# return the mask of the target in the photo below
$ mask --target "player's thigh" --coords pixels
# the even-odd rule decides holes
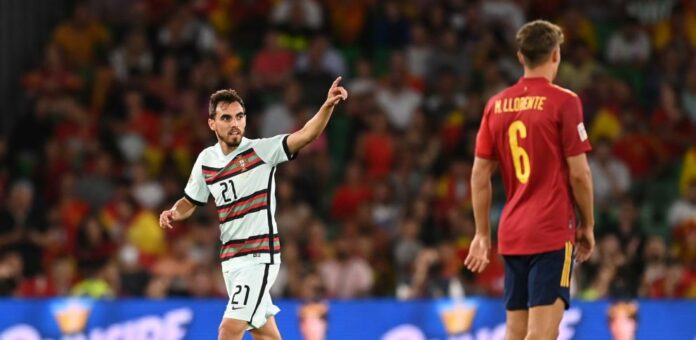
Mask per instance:
[[[554,340],[558,338],[559,330],[559,326],[563,316],[565,303],[562,299],[558,298],[553,304],[549,305],[537,306],[530,308],[529,313],[529,317],[527,329],[527,340]]]
[[[252,335],[255,340],[280,340],[281,336],[275,320],[274,316],[270,316],[267,320],[265,324],[260,328],[254,329],[250,331]]]
[[[506,313],[506,331],[505,340],[521,340],[525,339],[527,333],[528,317],[528,310],[518,310],[512,311],[508,310]]]

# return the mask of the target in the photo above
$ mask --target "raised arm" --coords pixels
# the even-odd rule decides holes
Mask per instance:
[[[342,100],[346,100],[348,96],[347,90],[339,85],[342,77],[338,77],[331,86],[328,92],[327,99],[316,114],[299,130],[289,135],[287,140],[287,144],[290,154],[294,154],[313,141],[318,138],[325,128],[332,114],[334,107]]]
[[[173,227],[171,223],[176,221],[180,221],[189,218],[193,213],[196,209],[196,205],[189,201],[187,198],[183,197],[176,202],[171,209],[165,211],[161,213],[159,222],[161,228],[167,228],[172,229]]]

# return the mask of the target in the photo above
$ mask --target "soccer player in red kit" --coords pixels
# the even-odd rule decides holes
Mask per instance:
[[[546,21],[537,20],[520,27],[516,37],[518,59],[524,67],[524,75],[518,82],[492,97],[486,106],[477,136],[472,179],[472,193],[476,230],[465,265],[474,272],[481,272],[489,262],[490,234],[491,176],[498,165],[504,182],[507,200],[499,223],[498,250],[505,262],[505,296],[507,324],[506,339],[556,339],[561,319],[570,302],[569,291],[573,257],[579,262],[586,260],[594,249],[594,226],[591,176],[585,153],[591,149],[583,122],[582,106],[578,96],[571,91],[552,84],[561,61],[560,46],[563,41],[563,33],[559,27]],[[579,209],[580,221],[576,220],[575,205]]]

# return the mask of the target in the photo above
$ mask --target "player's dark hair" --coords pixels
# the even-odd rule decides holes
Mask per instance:
[[[516,42],[518,51],[523,55],[526,66],[530,68],[534,68],[547,60],[553,49],[561,45],[565,39],[561,27],[544,20],[535,20],[524,25],[519,29],[516,35]]]
[[[217,91],[211,95],[209,103],[209,119],[215,119],[216,111],[218,104],[223,103],[231,103],[238,102],[242,107],[242,108],[246,114],[246,109],[244,103],[242,99],[235,90],[229,89],[223,89]]]

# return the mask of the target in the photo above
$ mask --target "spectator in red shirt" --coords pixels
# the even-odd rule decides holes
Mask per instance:
[[[369,180],[381,180],[388,176],[392,168],[395,158],[395,147],[396,141],[389,129],[389,123],[385,114],[380,112],[368,118],[369,130],[359,139],[357,148],[358,158],[362,160],[366,167],[366,174]]]
[[[81,89],[83,84],[82,79],[70,70],[65,64],[63,55],[59,47],[55,44],[50,44],[45,48],[43,65],[39,68],[30,72],[22,78],[22,84],[29,93],[36,95],[42,94],[47,95],[55,95],[69,93],[74,93]]]
[[[256,53],[251,62],[251,77],[253,82],[261,89],[271,90],[277,89],[289,79],[292,74],[294,68],[295,58],[293,52],[282,47],[279,41],[280,37],[277,31],[270,31],[265,34],[263,48]]]
[[[655,136],[647,132],[637,116],[630,111],[624,111],[621,116],[622,124],[622,131],[621,135],[616,141],[613,148],[614,154],[628,166],[632,177],[639,179],[643,179],[652,174],[656,171],[659,165],[664,162],[665,154]]]
[[[350,217],[355,215],[361,204],[371,198],[371,191],[369,185],[365,180],[360,165],[356,163],[352,163],[347,166],[345,178],[345,182],[336,189],[331,206],[331,216],[337,220],[342,221]]]
[[[696,297],[696,276],[692,273],[680,262],[670,258],[667,262],[667,267],[662,278],[658,279],[651,284],[649,292],[649,297],[654,298],[692,298]]]

